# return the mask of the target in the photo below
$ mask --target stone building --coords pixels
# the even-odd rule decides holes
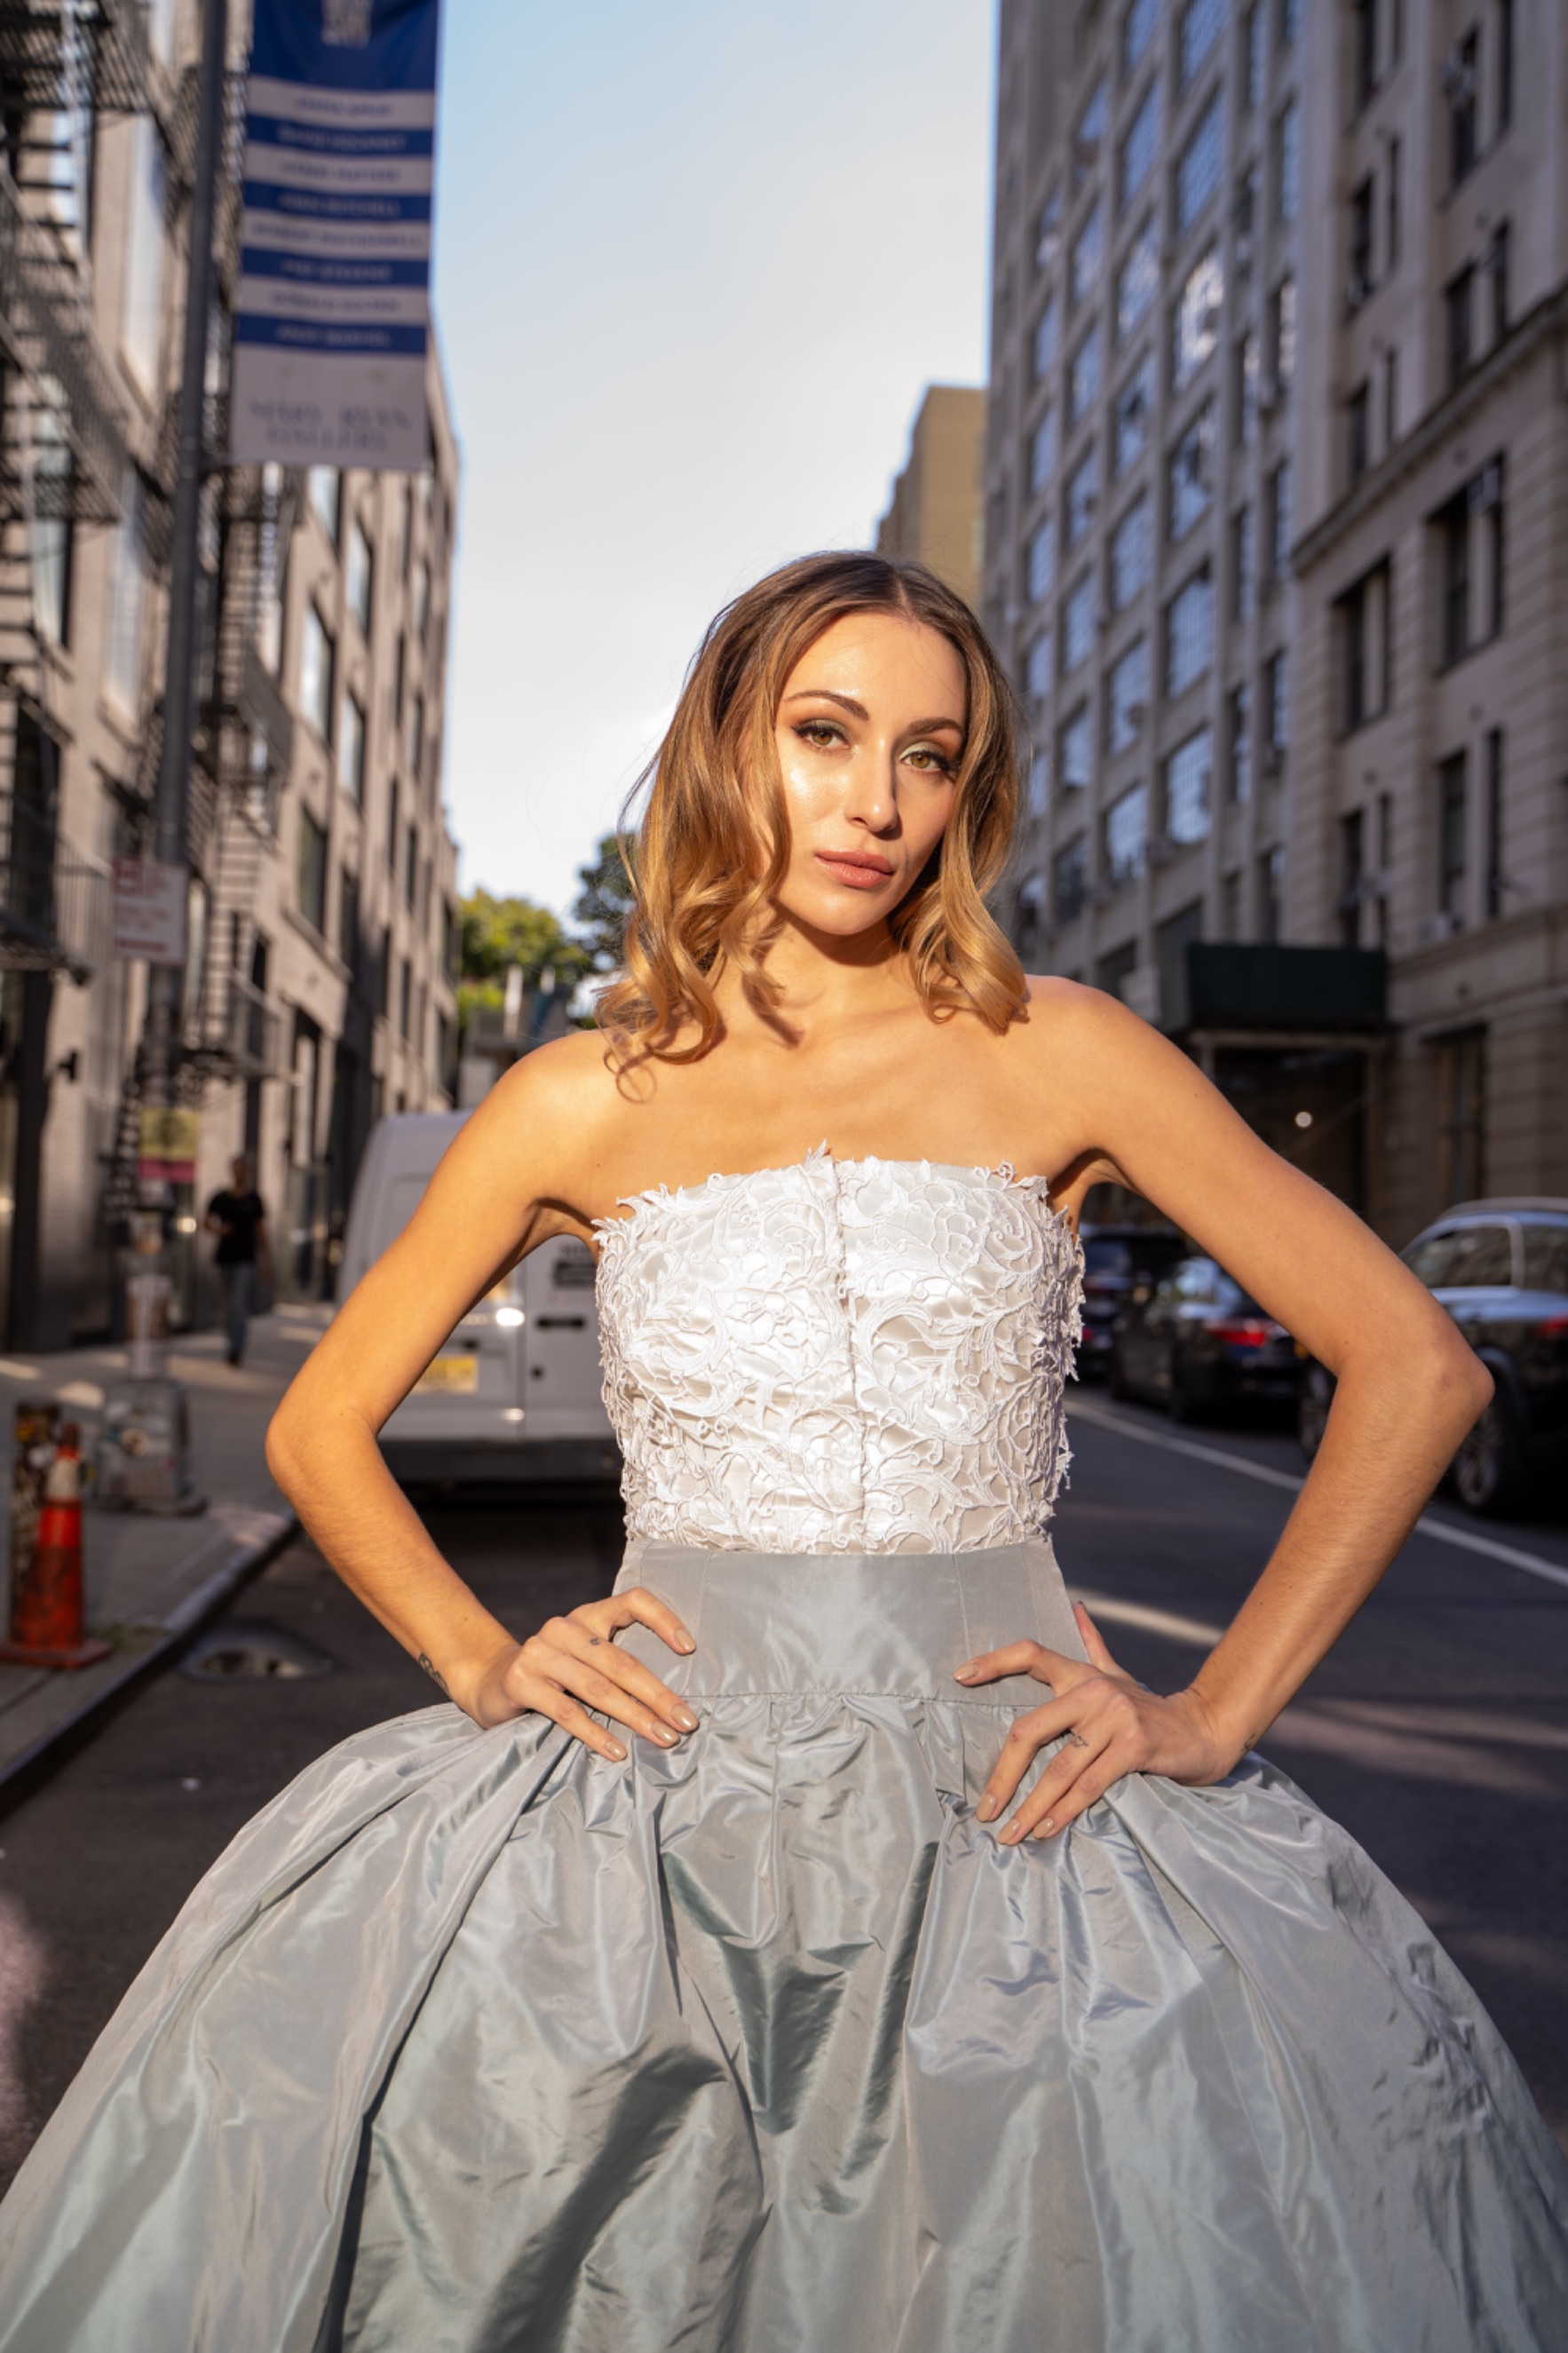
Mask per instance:
[[[1402,1240],[1439,1206],[1476,1190],[1568,1189],[1561,1116],[1565,721],[1550,653],[1563,476],[1563,16],[1547,0],[1002,0],[984,609],[1028,706],[1033,740],[1028,821],[1006,911],[1026,960],[1113,989],[1185,1043],[1262,1133]]]
[[[193,122],[195,0],[99,0],[89,12],[22,0],[0,13],[0,343],[4,353],[0,502],[0,1333],[11,1349],[46,1347],[113,1325],[123,1220],[135,1198],[146,967],[110,955],[109,860],[148,849],[161,749],[168,554]],[[199,707],[189,822],[191,881],[180,1092],[202,1114],[196,1180],[177,1193],[174,1243],[182,1313],[205,1312],[200,1210],[235,1150],[251,1149],[273,1218],[280,1286],[301,1293],[330,1286],[336,1233],[365,1126],[378,1109],[446,1103],[453,1057],[454,858],[439,799],[447,629],[458,486],[457,459],[437,364],[431,363],[431,459],[418,478],[301,476],[252,467],[215,470],[203,501]],[[224,447],[227,326],[238,270],[239,187],[233,172],[220,183],[208,446]],[[228,93],[236,124],[243,103],[244,11],[237,8]]]
[[[926,388],[911,430],[909,454],[877,529],[876,548],[882,554],[924,565],[977,609],[979,600],[983,525],[982,490],[985,403],[984,391],[972,387],[931,385]]]

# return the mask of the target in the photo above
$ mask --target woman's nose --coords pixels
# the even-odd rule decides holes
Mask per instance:
[[[876,833],[892,830],[898,819],[896,769],[890,750],[876,747],[852,765],[850,790],[846,814]]]

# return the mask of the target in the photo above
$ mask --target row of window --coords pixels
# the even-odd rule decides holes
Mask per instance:
[[[337,778],[357,805],[363,803],[366,733],[365,703],[350,687],[336,697],[337,728],[333,727],[337,649],[336,639],[312,599],[306,605],[302,625],[298,687],[298,707],[330,750],[335,746]],[[410,695],[405,713],[403,640],[399,638],[394,696],[394,718],[406,730],[401,747],[412,776],[422,776],[429,746],[426,734],[426,706],[422,691]]]

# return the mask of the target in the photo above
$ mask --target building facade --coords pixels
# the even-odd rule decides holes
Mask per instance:
[[[148,851],[163,737],[162,699],[197,11],[192,0],[102,0],[91,15],[23,3],[0,21],[0,340],[5,360],[0,506],[0,1331],[10,1348],[46,1347],[114,1325],[125,1222],[136,1198],[147,969],[111,955],[110,860]],[[202,1118],[195,1178],[176,1192],[174,1244],[181,1313],[204,1313],[206,1250],[198,1219],[233,1151],[251,1151],[273,1220],[279,1286],[300,1293],[328,1288],[353,1166],[375,1111],[447,1101],[454,1039],[454,852],[439,803],[446,646],[458,470],[438,365],[431,364],[431,459],[418,478],[302,476],[256,467],[216,470],[204,495],[198,715],[188,826],[191,877],[180,1093]],[[218,303],[209,385],[209,446],[224,447],[227,328],[238,273],[238,140],[217,202]],[[237,23],[228,92],[237,125],[247,26]]]
[[[877,529],[876,548],[882,554],[923,565],[978,609],[982,560],[985,394],[981,388],[933,385],[926,388],[911,430],[909,454]]]
[[[1113,990],[1185,1042],[1262,1133],[1401,1240],[1445,1202],[1479,1189],[1568,1189],[1560,1114],[1565,736],[1550,647],[1562,503],[1563,19],[1550,0],[1002,0],[984,611],[1026,700],[1033,738],[1028,810],[1007,912],[1025,960]]]

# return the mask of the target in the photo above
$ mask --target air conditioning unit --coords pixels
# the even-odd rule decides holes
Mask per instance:
[[[1462,928],[1462,917],[1454,910],[1441,910],[1424,919],[1417,928],[1418,942],[1424,945],[1438,944],[1456,935]]]
[[[1163,831],[1151,834],[1147,847],[1147,858],[1150,865],[1157,868],[1166,866],[1178,854],[1179,846]]]

